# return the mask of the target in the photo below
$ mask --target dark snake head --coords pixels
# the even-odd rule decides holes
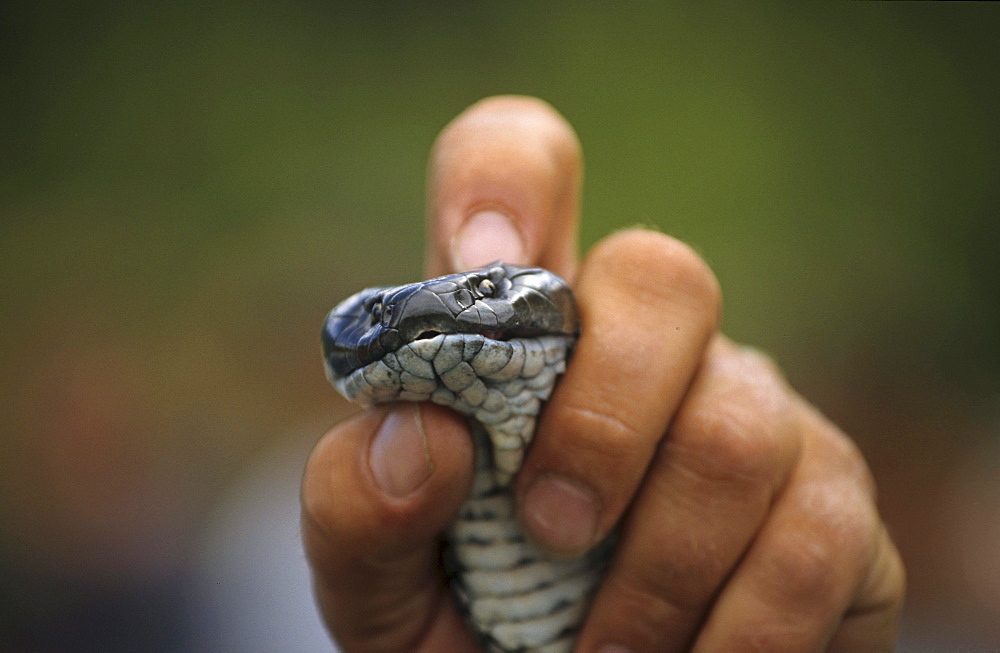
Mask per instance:
[[[562,278],[541,268],[510,265],[498,261],[485,267],[402,286],[365,289],[342,302],[327,316],[322,333],[323,352],[329,378],[334,379],[375,361],[413,341],[442,334],[469,333],[499,339],[557,334],[575,335],[578,328],[577,312],[571,292]]]

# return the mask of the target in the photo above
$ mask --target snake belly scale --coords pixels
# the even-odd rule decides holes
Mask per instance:
[[[468,417],[474,444],[476,466],[471,490],[446,534],[445,570],[461,610],[488,650],[500,652],[563,653],[571,650],[590,597],[598,583],[609,556],[610,540],[578,559],[550,557],[524,536],[516,520],[511,485],[533,436],[538,413],[564,369],[578,332],[576,306],[567,284],[552,272],[497,262],[482,268],[398,287],[366,289],[341,303],[327,317],[323,331],[324,359],[328,378],[343,396],[362,405],[399,401],[429,401],[449,407]]]

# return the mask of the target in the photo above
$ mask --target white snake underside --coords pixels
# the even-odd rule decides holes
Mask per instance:
[[[579,560],[554,559],[526,539],[515,519],[511,484],[534,433],[536,421],[542,402],[548,398],[559,374],[563,373],[574,336],[559,334],[497,341],[482,335],[458,333],[414,340],[341,378],[330,378],[346,398],[366,405],[400,400],[429,401],[449,407],[469,417],[475,445],[476,466],[472,490],[446,535],[448,546],[444,564],[459,604],[485,645],[493,652],[565,653],[571,650],[589,598],[600,577],[607,555],[607,546],[601,546]]]

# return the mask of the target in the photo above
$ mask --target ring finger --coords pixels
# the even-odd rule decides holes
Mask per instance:
[[[771,503],[793,467],[799,454],[792,409],[784,383],[763,356],[735,347],[720,336],[713,341],[706,358],[650,468],[622,529],[615,560],[594,602],[582,641],[595,644],[613,643],[630,650],[685,651],[727,576],[731,573],[766,518]]]

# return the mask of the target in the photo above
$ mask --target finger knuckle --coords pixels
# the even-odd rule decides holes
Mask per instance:
[[[579,452],[594,455],[604,459],[613,459],[632,455],[636,448],[636,444],[642,441],[641,429],[629,421],[627,417],[617,415],[610,411],[584,405],[567,405],[559,412],[558,421],[560,430],[567,435],[566,444]]]
[[[889,542],[887,554],[889,560],[885,583],[886,591],[886,603],[897,610],[902,606],[905,596],[908,582],[906,569],[902,558],[897,548]]]
[[[796,532],[777,539],[772,543],[766,568],[773,583],[777,584],[776,590],[787,602],[810,605],[820,602],[825,602],[835,584],[837,570],[835,553],[833,543],[813,532]]]
[[[608,577],[602,590],[604,597],[614,597],[614,621],[608,626],[619,631],[626,623],[621,620],[620,615],[629,615],[627,623],[630,638],[641,641],[647,647],[642,650],[653,650],[675,631],[678,637],[686,637],[687,625],[697,623],[701,618],[706,607],[704,603],[679,600],[669,584],[670,575],[636,571],[636,573],[613,574]]]
[[[777,368],[764,355],[754,351],[720,344],[706,362],[687,401],[678,413],[669,440],[692,471],[711,482],[728,482],[746,485],[763,484],[776,488],[787,473],[801,448],[801,441],[796,434],[791,396]]]
[[[538,98],[522,96],[500,96],[491,99],[501,112],[505,110],[522,122],[530,124],[534,129],[548,144],[553,154],[564,164],[576,165],[581,158],[581,147],[578,137],[570,124],[552,105]]]
[[[780,457],[779,430],[769,413],[757,410],[755,406],[730,402],[713,405],[698,405],[682,414],[668,443],[678,461],[700,477],[711,482],[748,486],[769,483],[773,477]]]
[[[802,518],[796,527],[775,538],[770,548],[769,559],[774,579],[780,583],[783,595],[814,603],[829,597],[839,581],[847,577],[859,582],[873,555],[880,526],[876,511],[867,496],[863,495],[853,483],[821,483],[800,491],[797,509]]]
[[[743,624],[741,629],[737,630],[732,650],[766,653],[772,653],[780,651],[791,651],[812,650],[810,643],[816,639],[814,632],[815,627],[811,622],[783,619],[774,616],[756,622]]]
[[[803,427],[815,442],[813,448],[823,456],[825,468],[862,489],[873,499],[876,495],[876,482],[863,453],[852,439],[828,420],[813,407],[806,405],[803,411],[804,419]]]
[[[694,615],[705,609],[719,579],[725,577],[731,564],[723,547],[716,541],[697,533],[684,533],[665,532],[662,536],[663,542],[652,548],[661,551],[671,551],[669,558],[657,558],[637,575],[635,583],[647,593],[668,597],[678,610]]]
[[[873,500],[876,495],[876,482],[865,457],[855,442],[839,430],[834,428],[830,433],[829,437],[836,452],[835,460],[841,469],[844,478],[852,480],[858,488],[862,490]]]
[[[690,247],[690,246],[670,238],[664,248],[669,256],[666,258],[672,265],[663,271],[664,281],[683,292],[690,300],[711,311],[717,317],[720,310],[721,298],[721,289],[717,278],[704,260]]]
[[[853,568],[859,570],[865,567],[873,554],[881,525],[875,505],[862,489],[852,482],[843,480],[818,487],[808,495],[804,506],[810,513],[813,530],[840,553],[845,562]]]
[[[713,359],[713,372],[715,377],[725,381],[729,397],[733,399],[741,399],[758,407],[758,409],[776,415],[790,414],[793,406],[791,398],[792,392],[787,385],[783,375],[774,360],[765,353],[752,347],[740,346],[728,346],[721,349],[721,354]]]
[[[755,379],[765,379],[771,383],[783,385],[784,381],[782,372],[772,357],[765,352],[750,346],[741,345],[736,348],[734,356],[743,371],[744,376]]]
[[[516,142],[519,159],[534,152],[536,166],[551,176],[554,171],[578,167],[582,155],[578,137],[568,121],[551,105],[537,98],[522,96],[505,95],[486,98],[472,105],[446,126],[439,136],[432,151],[432,159],[442,160],[458,146],[469,143],[470,139],[489,142],[493,148]]]

